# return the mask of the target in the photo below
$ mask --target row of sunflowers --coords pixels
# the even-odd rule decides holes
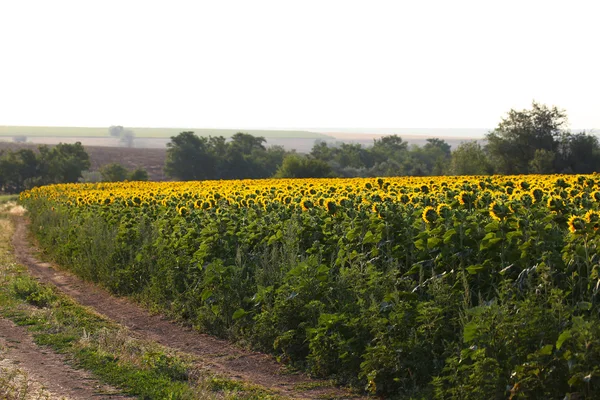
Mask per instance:
[[[21,193],[40,243],[61,263],[87,279],[98,282],[114,292],[132,296],[206,331],[274,354],[300,368],[388,396],[424,398],[451,398],[460,393],[497,393],[500,397],[563,396],[569,393],[598,394],[595,358],[584,336],[599,331],[597,297],[600,285],[598,254],[600,215],[600,175],[532,175],[524,176],[414,177],[347,179],[286,179],[188,182],[137,182],[52,185]],[[553,369],[542,379],[531,363]],[[504,340],[512,346],[509,352],[499,344]]]

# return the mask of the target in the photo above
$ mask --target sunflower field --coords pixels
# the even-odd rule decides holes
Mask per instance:
[[[202,331],[237,341],[243,345],[272,353],[282,360],[317,376],[329,377],[389,398],[598,398],[600,394],[600,263],[600,175],[529,175],[525,176],[265,180],[72,184],[45,186],[22,193],[20,199],[29,211],[31,227],[43,249],[61,265],[117,294],[132,296],[150,307],[190,323]]]

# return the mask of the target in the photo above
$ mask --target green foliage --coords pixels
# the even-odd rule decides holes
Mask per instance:
[[[598,376],[600,324],[598,316],[600,234],[597,229],[599,182],[597,175],[573,177],[501,177],[410,180],[411,185],[390,185],[390,180],[347,181],[347,189],[330,181],[306,181],[302,190],[344,191],[336,207],[314,206],[302,198],[262,203],[254,190],[246,197],[236,195],[242,182],[235,182],[230,199],[223,198],[224,186],[213,186],[212,197],[199,202],[187,192],[165,198],[164,205],[135,205],[124,200],[107,205],[96,202],[50,210],[45,200],[26,201],[39,242],[59,261],[83,277],[102,283],[113,292],[131,295],[207,331],[275,354],[280,359],[319,376],[329,376],[384,397],[417,398],[561,398],[578,394],[591,399],[600,396]],[[269,184],[264,189],[267,199],[276,189]],[[383,199],[394,194],[396,201]]]
[[[15,279],[12,283],[12,290],[15,295],[16,296],[38,307],[47,307],[53,303],[56,299],[56,296],[50,288],[42,286],[36,281],[26,275]]]
[[[131,181],[148,181],[149,177],[148,172],[142,168],[137,168],[129,174],[129,178],[127,178]]]
[[[484,150],[478,142],[474,141],[461,143],[452,153],[450,168],[451,175],[489,175],[493,170],[493,169]]]
[[[125,393],[145,399],[261,399],[276,398],[263,390],[216,376],[197,376],[197,371],[189,360],[158,344],[132,337],[125,329],[109,321],[65,296],[54,292],[50,287],[40,283],[25,273],[23,268],[16,264],[3,244],[9,242],[8,232],[0,230],[0,265],[2,269],[2,284],[0,288],[0,312],[4,318],[9,318],[19,325],[28,327],[37,345],[46,346],[60,353],[65,354],[81,368],[90,371],[104,382],[122,389]],[[22,305],[22,300],[41,308],[47,307],[49,312],[42,312]],[[5,380],[0,378],[0,394],[8,394],[3,392]],[[2,367],[0,375],[5,378],[4,373],[9,372]],[[26,391],[21,391],[21,398],[26,398]]]
[[[283,163],[277,170],[274,176],[278,178],[307,178],[311,177],[318,178],[328,177],[332,175],[331,167],[326,162],[309,157],[294,154],[290,154],[283,159]]]
[[[110,182],[120,182],[126,180],[128,177],[128,173],[127,169],[118,163],[112,163],[104,166],[100,169],[101,176],[103,181]]]

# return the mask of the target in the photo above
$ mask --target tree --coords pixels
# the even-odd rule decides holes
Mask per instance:
[[[111,163],[104,166],[100,169],[101,176],[103,181],[108,182],[120,182],[125,181],[128,177],[128,172],[125,167],[118,163]]]
[[[135,134],[132,130],[126,129],[122,126],[110,126],[108,130],[111,137],[112,136],[118,138],[121,144],[127,147],[133,147],[134,140],[135,138]]]
[[[450,172],[454,175],[486,175],[491,173],[493,169],[484,150],[477,141],[462,142],[451,154]]]
[[[89,169],[90,165],[89,155],[79,141],[74,144],[69,144],[61,143],[51,148],[44,146],[39,146],[39,161],[41,173],[38,178],[40,184],[63,183],[75,183],[82,175],[83,171]]]
[[[558,150],[557,159],[555,163],[557,167],[555,172],[566,173],[590,173],[600,171],[600,145],[598,137],[581,132],[576,134],[566,133],[562,136]]]
[[[252,135],[239,132],[232,136],[231,140],[227,145],[225,159],[224,177],[229,179],[264,178],[271,175],[263,169],[258,159],[266,154],[266,149],[264,144],[267,140],[263,137],[256,137]]]
[[[141,168],[138,168],[131,172],[129,176],[129,180],[132,181],[148,181],[149,177],[148,173],[145,169]]]
[[[392,135],[388,136],[385,136],[375,140],[371,149],[372,156],[375,163],[388,162],[391,160],[400,163],[406,159],[408,151],[408,143],[406,142],[400,137],[396,135]]]
[[[16,193],[34,186],[34,180],[39,172],[39,163],[35,153],[29,149],[22,149],[15,152],[8,151],[0,156],[0,190],[9,193]]]
[[[296,154],[290,154],[284,158],[283,163],[277,171],[274,177],[279,178],[319,178],[330,177],[332,173],[331,167],[325,162],[321,160],[318,160],[309,156],[303,156]]]
[[[178,136],[171,137],[171,141],[167,145],[167,155],[165,167],[165,172],[168,176],[182,180],[193,180],[210,179],[215,177],[215,159],[214,155],[211,151],[209,139],[196,136],[193,131],[181,132]]]
[[[34,186],[56,183],[70,183],[77,182],[81,177],[83,172],[89,168],[90,164],[89,157],[80,142],[73,144],[60,144],[51,148],[47,146],[39,146],[37,155],[32,149],[22,149],[15,152],[9,151],[0,155],[0,191],[16,193]]]
[[[558,149],[561,136],[566,133],[567,119],[565,111],[554,107],[550,108],[545,105],[538,104],[534,101],[530,110],[515,111],[511,109],[495,130],[486,135],[487,142],[486,149],[496,168],[498,173],[509,174],[529,173],[534,159],[537,150],[543,150],[547,152],[556,153]]]

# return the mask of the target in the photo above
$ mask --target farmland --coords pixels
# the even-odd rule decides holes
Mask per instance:
[[[598,269],[600,178],[596,175],[533,175],[525,176],[220,181],[65,185],[46,186],[23,193],[20,200],[29,208],[33,228],[43,248],[59,262],[87,280],[97,282],[116,294],[127,295],[190,323],[201,330],[276,354],[279,358],[319,376],[329,376],[379,394],[421,398],[446,397],[482,398],[493,392],[495,397],[557,397],[576,392],[592,397],[598,394],[600,353],[598,309],[599,276]]]
[[[36,137],[94,137],[99,138],[106,137],[110,137],[108,127],[61,127],[39,126],[0,126],[0,136],[11,137],[19,136]],[[227,138],[232,136],[241,130],[232,129],[162,128],[134,127],[128,129],[132,130],[137,138],[163,138],[167,139],[178,134],[183,131],[193,131],[199,136],[222,136]],[[327,135],[315,132],[292,130],[242,130],[245,132],[257,136],[262,136],[268,138],[287,138],[320,139],[331,138]]]

